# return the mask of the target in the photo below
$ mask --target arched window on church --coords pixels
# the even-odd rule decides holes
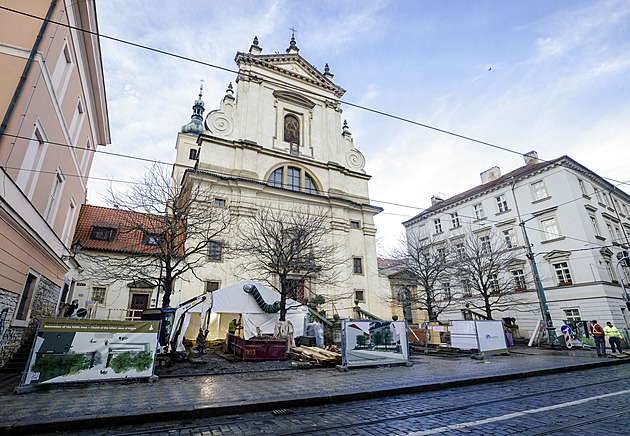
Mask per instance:
[[[273,171],[269,176],[267,181],[267,185],[280,188],[284,188],[296,191],[312,194],[317,194],[318,190],[313,177],[304,170],[297,167],[287,166],[282,166]]]
[[[304,192],[313,194],[317,194],[317,190],[313,181],[311,177],[307,174],[305,174],[304,179]]]
[[[287,188],[296,191],[300,191],[300,176],[301,172],[300,169],[293,167],[288,167],[287,178]]]
[[[283,167],[281,167],[272,172],[268,179],[267,184],[270,186],[278,187],[282,187],[283,177]]]
[[[298,119],[296,116],[289,114],[284,117],[284,135],[283,137],[285,142],[292,143],[299,145],[300,141],[300,124]]]

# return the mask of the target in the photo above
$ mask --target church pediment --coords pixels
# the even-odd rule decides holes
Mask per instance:
[[[261,55],[239,52],[236,56],[235,61],[240,68],[242,64],[250,64],[295,78],[302,80],[312,85],[324,88],[340,97],[345,93],[345,90],[328,79],[323,74],[307,61],[298,54],[279,54]]]

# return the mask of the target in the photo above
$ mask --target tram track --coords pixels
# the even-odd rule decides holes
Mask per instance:
[[[510,396],[504,396],[484,401],[470,401],[464,404],[448,407],[439,407],[401,415],[381,417],[372,419],[357,419],[338,424],[334,424],[306,426],[302,428],[293,428],[289,431],[282,431],[273,433],[279,435],[294,435],[341,431],[345,429],[356,429],[429,416],[460,412],[477,407],[489,406],[499,403],[505,403],[548,395],[560,394],[581,389],[588,389],[610,384],[627,382],[630,377],[620,377],[618,378],[553,389],[544,389],[540,391]],[[134,431],[111,433],[117,436],[132,436],[184,432],[207,431],[217,426],[218,422],[208,422],[209,419],[204,419],[192,425],[177,425]],[[363,400],[354,403],[332,404],[326,406],[325,410],[307,410],[310,408],[299,408],[300,413],[313,415],[324,414],[328,415],[335,412],[342,412],[350,416],[361,416],[361,411],[365,406]],[[410,394],[398,399],[390,400],[389,406],[393,409],[418,402],[417,394]],[[252,426],[264,419],[263,412],[258,412],[254,417],[235,420],[231,422],[240,426]],[[580,422],[587,424],[596,422],[628,412],[627,408],[625,411],[601,417],[594,418]],[[466,391],[466,397],[474,398],[476,393],[483,392],[487,396],[488,384],[483,388]],[[577,426],[579,423],[572,424],[563,427],[551,428],[535,434],[549,434],[563,429]],[[275,415],[290,415],[299,410],[285,409]],[[456,390],[464,388],[451,388],[443,392]],[[315,409],[323,406],[314,406]]]

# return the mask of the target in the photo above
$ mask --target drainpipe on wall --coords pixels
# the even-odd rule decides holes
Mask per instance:
[[[40,29],[26,64],[15,91],[6,112],[1,125],[0,126],[0,142],[8,125],[8,123],[28,75],[47,26],[58,1],[56,0],[52,0],[45,18]]]

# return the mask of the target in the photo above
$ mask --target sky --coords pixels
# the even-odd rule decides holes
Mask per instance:
[[[629,183],[630,146],[630,2],[623,0],[404,1],[332,0],[187,1],[97,0],[99,32],[103,34],[235,71],[234,54],[247,51],[256,35],[264,54],[286,51],[293,27],[300,55],[321,71],[328,62],[335,83],[347,90],[341,100],[516,151],[516,154],[344,104],[342,118],[347,120],[356,148],[365,155],[371,201],[385,210],[376,217],[379,255],[386,255],[404,233],[402,223],[429,206],[432,194],[446,198],[480,184],[480,173],[496,165],[504,174],[524,164],[521,154],[535,149],[542,160],[568,155],[601,176]],[[101,42],[112,142],[100,150],[173,163],[177,133],[189,120],[202,77],[206,112],[217,109],[229,82],[234,82],[234,73],[102,38]],[[142,173],[148,162],[96,153],[88,185],[88,203],[104,206],[103,195],[109,183],[99,179],[128,181]],[[124,183],[114,183],[114,189],[124,189]],[[619,187],[630,193],[628,184]]]

